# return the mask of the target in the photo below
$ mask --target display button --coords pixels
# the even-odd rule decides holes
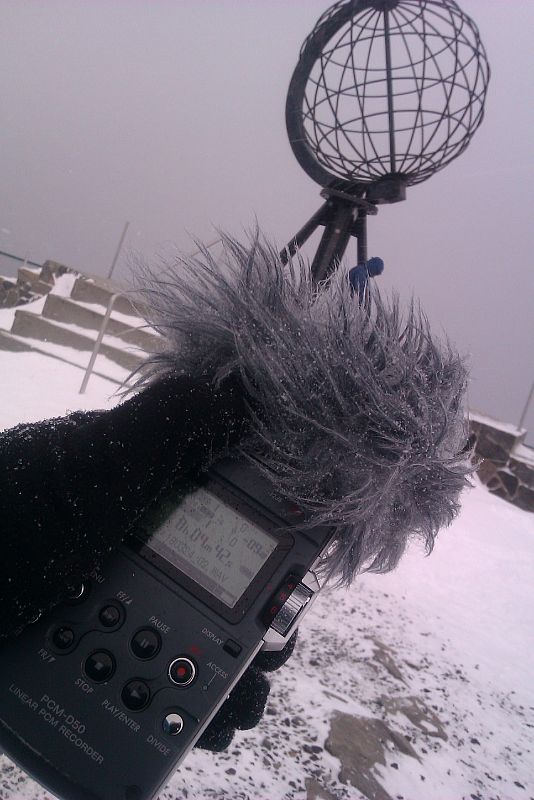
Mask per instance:
[[[150,697],[150,691],[148,687],[143,681],[135,679],[128,682],[124,687],[121,694],[122,701],[129,710],[138,711],[144,708],[148,704]]]
[[[223,644],[223,650],[232,656],[232,657],[237,658],[240,654],[242,650],[242,646],[233,640],[229,639]]]
[[[175,736],[181,733],[184,727],[184,721],[180,714],[173,712],[166,715],[163,722],[163,729],[166,734],[171,736]]]
[[[115,662],[113,656],[109,653],[105,651],[99,651],[90,655],[86,660],[84,669],[87,676],[95,682],[102,682],[108,680],[113,674],[115,670]]]
[[[150,628],[146,628],[137,632],[133,637],[130,644],[131,649],[135,656],[143,660],[151,659],[159,652],[161,645],[161,638],[158,632]]]
[[[55,631],[52,636],[52,641],[55,647],[61,650],[65,650],[70,648],[74,642],[75,638],[75,633],[70,627],[62,626]]]
[[[99,614],[99,620],[103,626],[109,628],[117,626],[121,622],[123,614],[118,606],[109,604],[102,608]]]
[[[169,668],[169,678],[174,684],[181,687],[185,687],[189,685],[195,680],[197,673],[196,667],[193,661],[185,656],[182,656],[175,659],[171,664]]]

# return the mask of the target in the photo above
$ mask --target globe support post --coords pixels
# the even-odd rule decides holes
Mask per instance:
[[[282,262],[287,263],[288,259],[309,239],[319,226],[324,226],[324,231],[313,260],[311,269],[313,281],[321,282],[339,265],[352,236],[357,238],[357,262],[362,263],[367,260],[367,237],[366,222],[368,214],[375,215],[379,211],[375,205],[360,197],[356,197],[339,190],[326,188],[320,194],[327,200],[291,240],[281,253]]]

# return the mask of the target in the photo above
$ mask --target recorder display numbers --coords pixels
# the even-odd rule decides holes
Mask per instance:
[[[277,540],[262,530],[206,489],[201,488],[187,496],[161,527],[154,531],[147,542],[148,546],[232,609],[277,546]]]

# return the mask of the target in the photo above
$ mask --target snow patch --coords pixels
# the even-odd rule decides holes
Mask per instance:
[[[520,444],[515,446],[510,455],[514,459],[525,463],[530,465],[534,465],[534,449],[524,444]]]
[[[70,297],[73,286],[79,276],[78,273],[66,273],[56,278],[54,285],[50,293],[56,295],[63,297]]]
[[[0,309],[0,329],[7,331],[10,331],[14,320],[15,314],[17,310],[23,310],[37,315],[41,314],[43,308],[46,301],[46,295],[35,300],[25,304],[10,308]]]

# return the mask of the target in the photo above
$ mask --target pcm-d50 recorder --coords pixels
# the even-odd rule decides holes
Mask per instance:
[[[320,587],[312,569],[329,543],[330,531],[324,528],[298,530],[299,511],[274,499],[266,481],[256,469],[227,459],[210,470],[206,482],[179,503],[163,502],[138,525],[135,535],[64,603],[0,648],[0,749],[47,789],[65,800],[148,800],[155,797],[210,722],[258,651],[283,649]]]

